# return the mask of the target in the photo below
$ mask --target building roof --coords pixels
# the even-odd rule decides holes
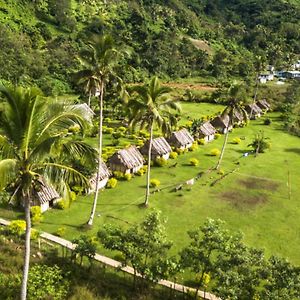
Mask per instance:
[[[42,178],[38,180],[38,186],[35,191],[35,195],[37,200],[42,204],[49,202],[49,201],[61,198],[57,191],[50,185],[46,183],[45,179]]]
[[[240,121],[240,122],[244,121],[244,117],[242,113],[236,110],[234,110],[233,116],[235,120]]]
[[[159,137],[154,139],[153,139],[152,143],[151,154],[154,155],[160,156],[171,152],[172,151],[171,147],[168,143],[164,137]],[[148,140],[141,149],[140,148],[141,153],[146,154],[148,153],[149,146],[149,142],[151,141]]]
[[[111,173],[107,166],[106,165],[103,161],[101,161],[99,181],[104,180],[102,179],[108,178],[111,174]],[[96,182],[97,173],[95,173],[90,180],[90,184],[95,186]]]
[[[271,106],[270,105],[267,101],[266,99],[262,99],[258,101],[257,100],[257,104],[258,104],[267,109],[270,109]]]
[[[209,121],[204,123],[200,126],[199,131],[201,132],[206,136],[212,135],[216,133],[216,130],[210,122]]]
[[[192,136],[186,128],[184,128],[178,131],[173,132],[168,140],[168,141],[170,144],[175,143],[180,145],[183,146],[190,144],[194,142],[194,138]]]
[[[226,128],[230,126],[230,119],[228,115],[224,115],[222,116],[218,116],[214,118],[211,122],[212,125],[216,128]]]
[[[138,166],[142,165],[145,161],[142,155],[136,147],[136,146],[133,145],[128,148],[123,149],[119,150],[112,155],[108,160],[109,165],[110,164],[120,164],[124,165],[127,169],[131,169]]]
[[[82,111],[83,111],[86,116],[90,119],[92,119],[95,114],[93,110],[89,107],[87,103],[80,103],[82,104],[77,104],[73,105],[73,107]]]
[[[246,108],[247,112],[251,112],[252,110],[252,113],[259,114],[263,113],[262,112],[261,108],[255,103],[253,103],[246,106]]]

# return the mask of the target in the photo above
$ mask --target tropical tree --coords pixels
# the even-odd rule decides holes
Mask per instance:
[[[133,97],[128,101],[129,115],[129,125],[133,127],[138,125],[141,128],[146,128],[149,132],[150,137],[149,142],[148,158],[147,179],[146,185],[145,206],[148,206],[150,191],[150,179],[151,155],[153,136],[153,130],[155,126],[162,130],[164,134],[170,132],[172,127],[178,122],[174,113],[176,110],[180,111],[179,103],[171,98],[169,92],[170,94],[171,89],[161,85],[159,80],[155,75],[149,82],[141,86],[136,86],[129,88],[129,94]]]
[[[96,178],[96,184],[92,210],[87,224],[92,226],[95,215],[99,191],[99,180],[101,168],[102,144],[102,135],[103,113],[103,102],[106,85],[113,76],[118,77],[114,73],[114,68],[117,61],[118,52],[114,47],[114,43],[112,37],[108,35],[104,35],[102,36],[94,36],[88,44],[88,48],[82,51],[79,56],[79,59],[83,67],[83,69],[75,74],[78,83],[84,86],[85,90],[89,95],[88,105],[90,106],[90,102],[91,96],[98,96],[99,116],[98,141],[98,149],[99,155],[98,162],[98,166]]]
[[[42,181],[53,185],[66,198],[70,193],[70,184],[88,187],[90,182],[85,176],[67,163],[73,159],[81,162],[83,166],[91,165],[96,161],[97,155],[96,151],[86,144],[71,138],[68,129],[76,124],[82,131],[89,125],[82,108],[73,105],[69,102],[43,98],[40,91],[34,88],[8,88],[0,86],[0,94],[4,97],[0,98],[0,103],[3,108],[0,117],[0,191],[8,187],[13,191],[12,196],[17,198],[23,205],[25,209],[26,228],[25,235],[25,249],[23,275],[21,290],[21,299],[26,300],[30,253],[30,238],[31,228],[30,207],[33,200],[34,193],[40,189]]]
[[[217,164],[215,168],[217,171],[220,167],[224,154],[228,139],[229,133],[229,128],[234,125],[234,119],[235,113],[237,113],[241,115],[244,121],[248,121],[248,116],[246,110],[245,112],[243,101],[241,101],[245,99],[245,91],[243,86],[236,84],[229,86],[228,92],[229,100],[227,105],[223,112],[222,111],[221,117],[229,116],[229,120],[227,126],[224,140],[220,156]]]

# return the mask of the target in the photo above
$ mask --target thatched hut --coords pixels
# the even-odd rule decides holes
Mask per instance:
[[[255,119],[261,117],[261,116],[263,113],[262,109],[255,103],[251,104],[250,104],[245,107],[245,111],[246,110],[248,114],[250,119]]]
[[[55,204],[61,200],[61,196],[58,193],[54,188],[54,187],[49,184],[46,183],[45,179],[42,178],[37,181],[37,183],[33,193],[33,200],[31,204],[33,206],[39,206],[41,207],[41,211],[42,213],[46,211],[50,208],[54,206],[55,206]]]
[[[215,129],[220,133],[225,134],[229,131],[231,131],[233,127],[232,124],[231,120],[230,122],[230,117],[227,115],[223,115],[225,116],[218,116],[216,117],[210,122]]]
[[[168,144],[176,148],[182,149],[186,149],[191,147],[194,141],[194,139],[187,129],[185,128],[182,129],[178,131],[172,132],[171,136],[167,139]]]
[[[87,103],[82,103],[78,104],[72,105],[73,108],[82,111],[85,115],[87,117],[91,120],[94,116],[95,114],[93,110],[89,107]]]
[[[271,106],[270,105],[267,101],[266,99],[262,99],[256,102],[256,103],[259,108],[264,112],[268,111],[269,110]]]
[[[206,141],[204,142],[209,142],[213,140],[214,140],[215,136],[216,130],[213,126],[209,121],[207,121],[201,125],[196,133],[196,137],[198,138],[202,138]]]
[[[104,188],[108,180],[111,175],[111,173],[110,171],[104,162],[103,161],[101,162],[99,178],[98,189],[100,189]],[[94,174],[90,180],[90,183],[91,187],[89,191],[89,193],[91,193],[95,191],[96,187],[96,182],[97,174],[98,173]]]
[[[242,124],[242,123],[246,121],[244,118],[243,114],[240,112],[236,110],[234,110],[233,117],[233,123],[234,125],[238,125],[238,126]]]
[[[107,163],[109,168],[113,171],[119,171],[125,173],[135,173],[140,169],[142,168],[145,161],[143,157],[139,151],[136,147],[137,146],[130,146],[129,148],[121,149],[116,152],[109,158]]]
[[[154,139],[153,139],[152,143],[151,154],[151,159],[154,160],[158,158],[162,158],[167,159],[169,158],[169,155],[172,151],[171,147],[168,143],[164,137],[159,137]],[[140,151],[143,155],[147,156],[148,155],[149,145],[149,141],[150,143],[149,139],[140,149]]]

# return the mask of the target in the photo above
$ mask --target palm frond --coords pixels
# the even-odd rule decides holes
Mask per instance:
[[[17,171],[17,160],[13,159],[4,159],[0,161],[0,190],[1,190],[11,183],[16,179]]]

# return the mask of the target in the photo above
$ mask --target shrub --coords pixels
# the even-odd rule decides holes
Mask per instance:
[[[178,155],[180,155],[184,153],[184,149],[176,148],[176,150],[174,151],[176,151]]]
[[[197,141],[199,145],[205,145],[205,143],[206,143],[204,138],[200,138],[202,139],[198,139]]]
[[[241,143],[241,139],[237,137],[233,139],[232,142],[234,144],[240,144]]]
[[[171,158],[169,159],[176,159],[178,157],[178,153],[173,151],[171,152],[169,157]]]
[[[264,120],[264,125],[270,125],[272,121],[270,120],[272,119],[268,118]]]
[[[193,166],[197,166],[199,163],[198,159],[194,158],[191,158],[190,161],[190,165]]]
[[[258,132],[260,133],[257,133],[255,138],[254,139],[251,144],[248,145],[248,147],[252,147],[253,148],[255,152],[260,153],[264,153],[265,151],[266,150],[270,148],[271,146],[270,142],[269,141],[268,142],[269,138],[265,137],[263,132]]]
[[[115,139],[115,137],[112,141],[112,145],[114,146],[118,146],[120,144],[120,140],[119,139]]]
[[[106,119],[105,117],[103,121],[107,123],[111,122],[111,119],[108,117],[106,117]]]
[[[159,186],[160,185],[160,181],[157,179],[151,179],[150,182],[150,186],[154,188]]]
[[[23,235],[26,228],[26,222],[23,220],[13,220],[15,221],[11,221],[7,228],[9,233],[17,236],[21,236]]]
[[[155,165],[159,167],[162,167],[166,165],[167,164],[167,160],[162,157],[158,158],[156,158],[155,161]]]
[[[126,181],[130,181],[132,178],[132,174],[128,173],[127,172],[124,176],[124,178]]]
[[[221,152],[219,149],[215,148],[211,150],[210,153],[211,156],[219,156]]]
[[[118,130],[122,133],[124,133],[128,130],[123,126],[119,127]]]
[[[121,132],[115,131],[117,132],[114,132],[113,131],[112,136],[114,139],[118,139],[124,136],[123,135]]]
[[[111,188],[111,189],[116,187],[118,180],[115,178],[110,178],[108,181],[106,186],[108,187],[106,188]]]
[[[145,172],[142,168],[140,169],[136,172],[136,175],[141,176],[143,176]]]
[[[220,138],[221,134],[217,133],[216,133],[214,137],[216,138],[214,139],[216,139]]]
[[[120,180],[124,179],[124,175],[123,172],[119,171],[115,171],[114,170],[113,175],[117,180]]]
[[[64,200],[61,200],[57,202],[55,206],[58,210],[59,209],[64,210],[66,208],[66,204]]]
[[[60,236],[58,237],[63,237],[64,236],[66,232],[66,228],[64,227],[59,227],[56,232],[55,235]]]
[[[31,232],[30,238],[33,240],[37,240],[40,235],[40,232],[37,230],[33,228],[32,227]]]
[[[144,141],[142,140],[137,140],[136,145],[140,147],[142,147],[144,145]]]
[[[30,208],[31,220],[33,224],[35,224],[40,223],[42,220],[43,219],[41,211],[41,207],[39,206],[33,206]]]
[[[194,151],[198,149],[198,144],[193,143],[192,146],[187,150],[191,151]]]
[[[114,129],[110,127],[107,128],[105,133],[112,134],[114,131]]]

